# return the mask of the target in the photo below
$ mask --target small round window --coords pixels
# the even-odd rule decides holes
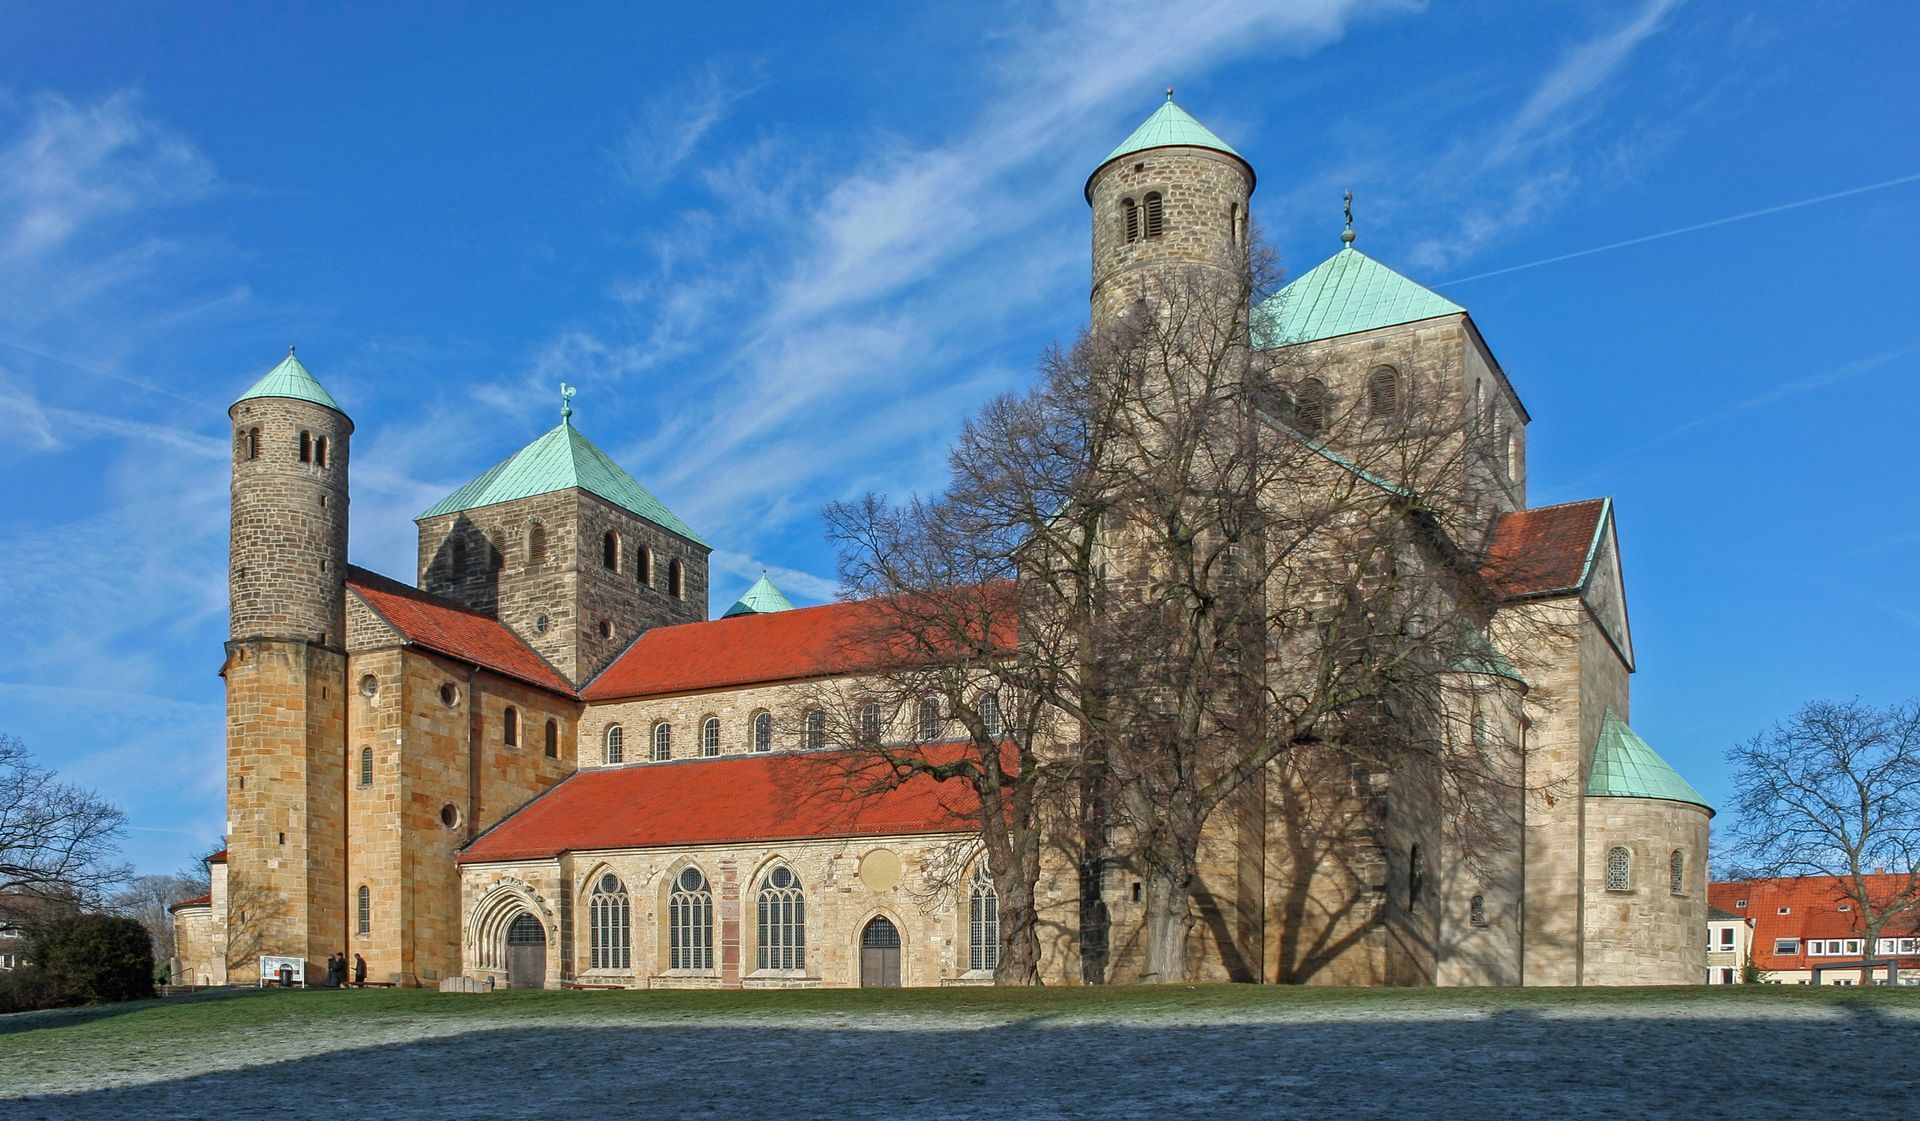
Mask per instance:
[[[445,827],[449,829],[457,828],[460,823],[460,814],[458,808],[453,803],[447,803],[441,808],[440,819]]]
[[[444,705],[451,707],[458,703],[460,694],[458,689],[453,683],[443,683],[439,690],[439,696]]]
[[[690,867],[682,871],[679,877],[679,885],[682,890],[690,892],[703,889],[704,885],[703,877],[697,869]]]
[[[794,879],[792,873],[788,868],[782,866],[774,869],[769,876],[769,883],[776,888],[786,888],[792,886]]]
[[[373,699],[378,694],[378,680],[373,674],[364,675],[359,684],[359,689],[362,696]]]
[[[606,873],[600,881],[600,891],[605,894],[618,894],[620,887],[619,880],[613,873]]]
[[[549,629],[550,622],[547,615],[541,614],[536,619],[534,625],[536,632],[543,634]]]

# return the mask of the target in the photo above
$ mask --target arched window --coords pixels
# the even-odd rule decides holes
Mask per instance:
[[[324,436],[316,437],[314,455],[315,466],[325,467],[327,462],[328,439]]]
[[[510,748],[518,746],[519,736],[519,715],[516,708],[507,705],[503,713],[503,745]]]
[[[356,904],[356,930],[358,934],[364,936],[370,934],[371,919],[370,891],[368,886],[362,885],[357,889]]]
[[[506,554],[503,537],[497,535],[487,540],[487,554],[488,572],[498,571],[504,567]]]
[[[624,884],[611,872],[601,875],[589,900],[590,968],[594,970],[626,970],[631,967],[630,900]]]
[[[310,433],[302,430],[299,435],[299,448],[298,457],[300,462],[305,463],[312,462],[312,438]]]
[[[969,894],[969,923],[970,969],[976,971],[990,971],[997,968],[999,952],[999,931],[998,898],[986,860],[982,859],[978,863],[971,878]]]
[[[826,747],[826,715],[824,710],[816,708],[806,711],[804,719],[804,728],[803,747],[810,751],[819,751]]]
[[[624,735],[622,727],[615,723],[606,729],[604,739],[604,759],[606,763],[615,764],[623,762],[623,743]]]
[[[680,873],[669,896],[669,968],[676,970],[709,970],[713,969],[712,895],[704,875],[696,868],[688,867]]]
[[[1122,232],[1125,243],[1130,244],[1138,240],[1139,236],[1139,211],[1134,198],[1128,197],[1121,201]]]
[[[670,561],[668,568],[668,594],[675,599],[680,599],[684,597],[684,571],[682,563],[677,557]]]
[[[1307,436],[1318,436],[1326,430],[1328,397],[1326,385],[1317,379],[1309,378],[1299,383],[1295,396],[1295,418],[1298,429]]]
[[[1477,927],[1483,927],[1487,926],[1484,894],[1475,894],[1470,898],[1469,917],[1470,925]]]
[[[870,744],[879,743],[881,733],[880,707],[878,703],[870,702],[862,706],[860,717],[861,734],[863,742]]]
[[[1394,368],[1384,366],[1374,370],[1368,377],[1367,387],[1369,416],[1373,418],[1389,417],[1397,413],[1400,407],[1399,375]]]
[[[259,457],[261,441],[261,430],[257,426],[248,430],[246,441],[246,458],[253,461]]]
[[[370,787],[373,782],[374,759],[371,747],[363,747],[360,755],[359,778],[359,786],[363,788]]]
[[[998,696],[991,691],[981,695],[978,702],[978,710],[981,721],[989,738],[996,739],[1002,734],[1003,724]]]
[[[771,750],[773,734],[773,720],[770,713],[762,712],[753,717],[753,751],[758,752],[766,752]]]
[[[1149,192],[1144,197],[1144,236],[1148,238],[1158,238],[1164,231],[1163,198],[1160,192]]]
[[[609,529],[603,536],[603,551],[602,562],[604,568],[617,572],[620,566],[621,541],[618,533]]]
[[[1606,888],[1610,891],[1630,891],[1631,863],[1631,856],[1627,847],[1615,845],[1608,849],[1606,859]]]
[[[652,740],[652,751],[651,758],[655,761],[663,761],[671,758],[671,747],[672,729],[670,723],[663,721],[654,726]]]
[[[1671,852],[1669,865],[1670,877],[1670,892],[1675,895],[1682,895],[1685,891],[1685,858],[1682,850],[1676,849]]]
[[[805,906],[802,886],[790,869],[783,865],[771,869],[763,879],[758,892],[757,911],[757,968],[764,970],[803,971],[805,952]]]
[[[712,757],[720,755],[720,722],[718,718],[710,716],[702,723],[701,754],[706,757]]]
[[[1229,246],[1238,248],[1242,243],[1242,233],[1241,210],[1238,203],[1230,203],[1228,219],[1229,239]]]
[[[1416,912],[1422,899],[1424,888],[1424,876],[1423,855],[1419,844],[1414,844],[1410,847],[1409,858],[1409,912]]]
[[[456,538],[449,544],[448,557],[448,566],[451,578],[455,580],[463,579],[466,572],[466,545],[464,539]]]
[[[545,755],[549,758],[559,758],[559,733],[557,721],[550,719],[545,724]]]
[[[1476,713],[1471,717],[1470,728],[1470,744],[1476,748],[1483,746],[1486,741],[1486,719],[1484,714]]]
[[[528,555],[527,562],[530,566],[544,564],[547,559],[547,534],[543,523],[536,521],[530,525],[527,535],[527,547]]]
[[[636,557],[635,570],[637,582],[644,586],[652,586],[652,550],[644,544],[639,547]]]
[[[941,727],[940,705],[938,699],[930,697],[922,700],[917,707],[917,729],[918,739],[922,741],[932,741],[939,738]]]

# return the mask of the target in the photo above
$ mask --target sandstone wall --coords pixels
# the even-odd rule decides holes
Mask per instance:
[[[1099,171],[1091,183],[1093,308],[1096,322],[1123,310],[1152,284],[1144,278],[1186,265],[1228,269],[1244,251],[1245,214],[1253,185],[1250,171],[1236,158],[1202,148],[1168,148],[1141,152],[1116,161]],[[1143,207],[1147,193],[1158,191],[1163,197],[1164,230],[1158,237],[1142,234],[1129,244],[1125,237],[1122,199],[1130,198]]]
[[[1611,797],[1588,799],[1585,861],[1589,878],[1585,924],[1585,984],[1602,985],[1701,984],[1706,977],[1708,811],[1692,804],[1652,799]],[[1631,854],[1631,874],[1627,890],[1610,890],[1606,885],[1607,851],[1614,846],[1625,846]],[[1672,890],[1669,860],[1676,850],[1685,862],[1680,891]]]

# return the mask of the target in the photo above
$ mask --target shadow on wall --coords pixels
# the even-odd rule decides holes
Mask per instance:
[[[463,512],[457,516],[429,560],[423,582],[426,589],[480,613],[497,615],[501,575],[505,562],[505,541],[497,534],[491,538]]]
[[[501,1116],[568,1119],[621,1116],[834,1118],[1072,1118],[1346,1116],[1354,1112],[1479,1118],[1626,1117],[1747,1118],[1758,1101],[1775,1114],[1835,1117],[1906,1115],[1916,1086],[1905,1046],[1916,1011],[1905,1001],[1840,1002],[1783,1017],[1778,1003],[1748,1011],[1737,1000],[1714,1003],[1725,1014],[1700,1016],[1684,997],[1668,994],[1657,1007],[1631,999],[1582,1001],[1565,1010],[1510,1010],[1331,994],[1312,1022],[1261,1023],[1284,1009],[1198,1012],[1226,1020],[1212,1026],[1074,1017],[1057,1025],[1044,1018],[971,1030],[876,1028],[879,1024],[943,1022],[910,1004],[880,1020],[846,1012],[825,1028],[645,1025],[474,1030],[389,1045],[326,1051],[318,1032],[297,1041],[313,1050],[296,1059],[118,1088],[27,1097],[7,1103],[7,1116],[75,1118],[253,1116],[285,1118]],[[1844,1054],[1865,1077],[1807,1079],[1801,1061],[1808,1054]],[[229,1040],[226,1060],[244,1064],[249,1043]],[[1714,1056],[1737,1083],[1703,1070],[1702,1056]],[[445,999],[500,1002],[498,995]]]

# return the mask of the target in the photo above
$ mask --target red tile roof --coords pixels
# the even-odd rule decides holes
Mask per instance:
[[[657,628],[645,632],[611,665],[582,690],[584,700],[600,701],[876,671],[887,665],[927,660],[940,655],[937,648],[917,650],[903,637],[902,622],[924,602],[943,617],[990,619],[994,649],[1011,651],[1016,644],[1012,584],[957,590],[950,596],[866,600]]]
[[[1849,902],[1841,893],[1842,879],[1830,875],[1715,882],[1709,885],[1709,906],[1753,921],[1753,958],[1761,970],[1807,970],[1820,963],[1859,960],[1860,955],[1810,957],[1806,952],[1807,939],[1860,939],[1859,910],[1839,911],[1838,907]],[[1881,932],[1881,937],[1913,938],[1920,935],[1920,912],[1909,911],[1893,918]],[[1903,890],[1908,879],[1905,875],[1887,874],[1866,876],[1870,897],[1879,898]],[[1799,953],[1783,956],[1773,952],[1777,938],[1798,939]],[[1901,969],[1920,968],[1920,956],[1901,956]]]
[[[918,774],[891,788],[875,782],[881,773],[869,757],[856,752],[758,754],[578,771],[470,843],[458,856],[461,864],[553,857],[560,852],[824,838],[966,832],[977,829],[978,798],[965,781],[939,782]],[[942,744],[924,749],[941,756],[966,751],[966,745]]]
[[[222,849],[202,859],[204,863],[223,863],[227,861],[227,848]]]
[[[1571,592],[1581,587],[1608,504],[1606,499],[1594,499],[1519,511],[1503,515],[1497,522],[1481,574],[1502,598],[1512,599]]]
[[[193,906],[210,905],[211,901],[211,894],[205,894],[188,899],[182,900],[171,905],[168,911],[175,911]]]
[[[577,695],[570,683],[501,622],[370,571],[353,566],[346,585],[411,643],[567,696]]]

